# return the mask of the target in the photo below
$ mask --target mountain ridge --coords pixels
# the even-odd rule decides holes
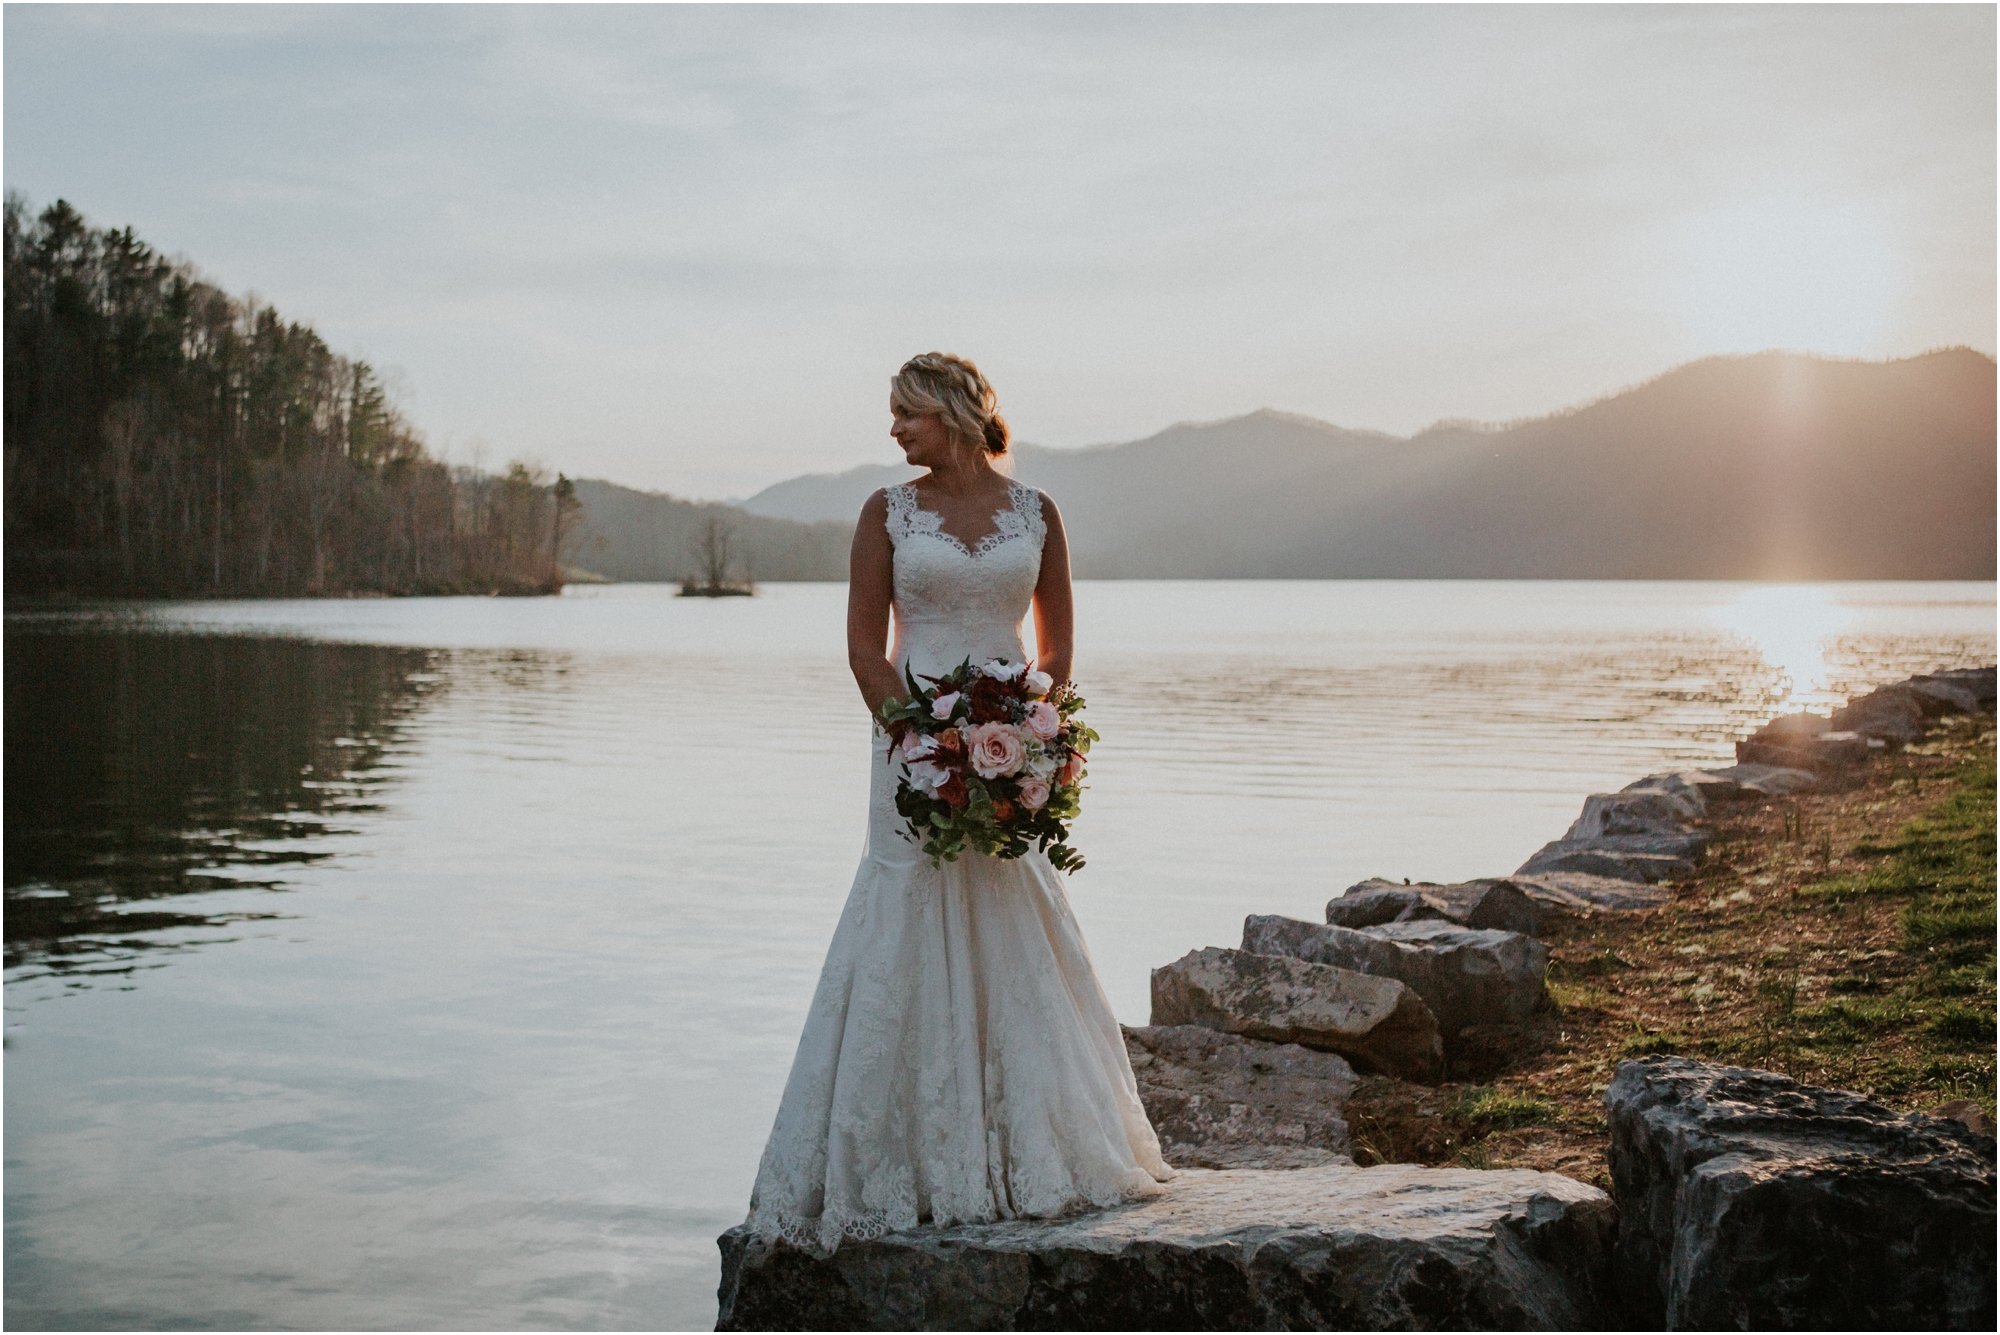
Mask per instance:
[[[1343,427],[1272,408],[1210,423],[1177,423],[1140,440],[1064,450],[1018,445],[1017,476],[1055,496],[1068,521],[1077,575],[1084,578],[1371,577],[1860,579],[1994,578],[1994,359],[1963,347],[1876,363],[1780,352],[1708,357],[1544,417],[1490,425],[1443,420],[1409,437]],[[785,480],[744,501],[746,511],[796,520],[850,518],[871,490],[915,476],[918,470],[886,463]]]

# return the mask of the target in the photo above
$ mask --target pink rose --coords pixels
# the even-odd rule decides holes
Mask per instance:
[[[953,692],[936,697],[932,709],[933,717],[938,720],[948,720],[960,696],[960,692]]]
[[[1025,713],[1022,726],[1037,738],[1043,741],[1051,740],[1056,736],[1061,724],[1060,716],[1056,709],[1045,701],[1037,701],[1029,706]]]
[[[978,724],[964,730],[970,766],[983,778],[990,779],[1011,775],[1018,771],[1026,757],[1026,748],[1017,730],[1006,724],[994,722]]]
[[[905,734],[900,746],[905,763],[914,763],[934,753],[938,747],[934,738],[912,731]]]
[[[1039,810],[1045,806],[1050,796],[1050,788],[1047,782],[1041,779],[1031,777],[1022,781],[1020,785],[1020,797],[1022,805],[1030,811]]]
[[[1057,782],[1064,787],[1076,782],[1082,776],[1084,768],[1084,758],[1080,753],[1072,752],[1064,762],[1057,774]]]

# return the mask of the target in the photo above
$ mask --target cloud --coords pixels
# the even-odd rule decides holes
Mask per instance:
[[[409,369],[430,427],[645,486],[739,495],[794,470],[861,461],[880,447],[880,380],[910,350],[950,345],[1006,372],[1001,391],[1024,435],[1056,444],[1134,438],[1165,424],[1268,405],[1404,432],[1442,416],[1513,418],[1598,394],[1712,350],[1720,325],[1687,314],[1702,277],[1701,222],[1775,197],[1874,220],[1870,273],[1891,275],[1871,345],[1885,352],[1993,339],[1993,11],[1978,7],[658,6],[26,7],[5,11],[8,182],[43,201],[60,194],[314,323],[338,346]]]

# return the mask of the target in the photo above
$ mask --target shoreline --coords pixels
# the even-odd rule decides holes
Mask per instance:
[[[1608,1132],[1601,1098],[1620,1062],[1644,1055],[1673,1054],[1779,1072],[1808,1085],[1854,1090],[1905,1113],[1967,1099],[1979,1104],[1990,1128],[1994,1114],[1993,985],[1960,976],[1926,988],[1926,946],[1906,950],[1901,918],[1921,897],[1908,891],[1832,889],[1882,866],[1915,827],[1937,828],[1937,812],[1965,795],[1984,794],[1987,884],[1990,896],[1995,728],[1989,715],[1948,720],[1924,742],[1802,793],[1745,804],[1693,822],[1715,839],[1692,877],[1671,883],[1671,899],[1653,911],[1568,918],[1547,929],[1549,1010],[1542,1020],[1539,1054],[1489,1078],[1426,1086],[1369,1075],[1345,1105],[1358,1162],[1548,1169],[1608,1188]],[[1971,847],[1981,837],[1975,830],[1947,833],[1946,842]],[[1964,1016],[1984,1014],[1983,1031]]]

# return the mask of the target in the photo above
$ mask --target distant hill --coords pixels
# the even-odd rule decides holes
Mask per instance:
[[[619,581],[675,581],[694,575],[699,570],[698,535],[710,513],[722,516],[737,556],[729,573],[732,577],[779,581],[845,580],[852,529],[851,515],[843,522],[802,523],[750,514],[735,507],[690,502],[659,493],[643,492],[600,480],[578,479],[575,493],[583,507],[571,538],[565,545],[565,560],[573,565]]]
[[[1223,422],[1177,425],[1141,441],[1071,450],[1017,446],[1018,477],[1051,493],[1067,518],[1077,574],[1089,578],[1321,577],[1773,579],[1993,579],[1995,575],[1995,361],[1977,351],[1956,349],[1880,364],[1778,353],[1703,359],[1600,401],[1542,419],[1496,427],[1444,423],[1405,439],[1266,410]],[[799,521],[850,521],[869,491],[914,475],[909,467],[873,466],[783,481],[743,502],[747,512]]]

